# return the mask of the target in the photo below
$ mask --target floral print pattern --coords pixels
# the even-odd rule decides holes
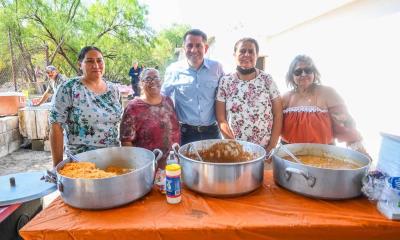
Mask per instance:
[[[158,165],[162,170],[165,166],[166,159],[170,152],[172,144],[180,142],[180,132],[179,125],[173,104],[171,98],[163,96],[161,103],[156,105],[151,105],[136,97],[134,100],[130,101],[124,112],[120,128],[120,138],[122,142],[130,142],[135,146],[153,150],[157,148],[163,152],[163,156]]]
[[[49,120],[50,124],[55,123],[61,123],[66,132],[68,141],[66,145],[69,150],[74,154],[103,147],[112,146],[120,146],[119,139],[118,129],[122,113],[122,108],[119,99],[119,93],[116,87],[111,83],[106,81],[107,87],[107,91],[101,94],[97,94],[88,89],[81,81],[81,78],[74,78],[62,84],[59,88],[55,96],[54,102],[50,111]]]
[[[216,98],[218,101],[225,102],[228,121],[229,125],[233,132],[236,139],[250,142],[262,145],[267,145],[271,136],[273,120],[272,107],[272,100],[280,96],[280,94],[271,76],[263,71],[261,71],[255,79],[246,81],[239,79],[236,73],[232,73],[221,78],[220,80]]]

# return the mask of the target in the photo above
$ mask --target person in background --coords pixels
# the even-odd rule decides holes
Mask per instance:
[[[39,106],[48,100],[48,98],[52,95],[54,95],[60,85],[65,81],[66,81],[66,77],[60,73],[58,71],[56,67],[52,65],[50,65],[45,68],[47,77],[48,77],[49,81],[46,90],[39,101],[35,106]]]
[[[40,79],[44,77],[44,74],[40,67],[37,65],[36,64],[34,72],[37,80],[39,77]]]
[[[192,29],[185,33],[183,39],[183,46],[187,59],[173,63],[166,70],[164,81],[161,91],[163,95],[172,97],[174,101],[181,129],[181,143],[182,145],[187,143],[200,140],[221,138],[215,116],[215,95],[219,79],[224,73],[221,64],[215,61],[203,58],[208,49],[207,39],[207,35],[199,29]]]
[[[367,153],[361,141],[362,137],[356,129],[354,121],[348,112],[344,101],[333,88],[321,85],[320,74],[312,59],[308,56],[304,55],[298,55],[293,60],[286,75],[286,84],[293,89],[283,95],[283,118],[282,143],[308,143],[335,144],[335,138],[340,142],[346,142],[348,147],[359,152]]]
[[[219,126],[225,139],[236,139],[250,142],[261,145],[269,152],[276,146],[279,138],[282,126],[282,103],[279,91],[270,74],[255,68],[259,50],[259,46],[256,40],[251,38],[243,38],[236,42],[234,49],[234,55],[237,68],[233,73],[223,76],[220,81],[216,98],[216,114]]]
[[[140,90],[139,85],[140,77],[139,79],[142,69],[143,71],[143,68],[139,66],[137,61],[134,61],[133,64],[132,69],[131,67],[129,71],[129,75],[131,78],[131,82],[132,88],[134,92],[134,97],[136,96],[140,96]]]
[[[140,84],[141,90],[143,94],[138,98],[131,100],[128,104],[123,115],[120,127],[120,138],[122,146],[133,146],[145,148],[151,150],[158,148],[163,151],[163,156],[159,162],[158,167],[164,170],[166,163],[166,159],[173,143],[179,143],[180,137],[179,125],[172,100],[168,97],[162,96],[160,92],[161,84],[161,79],[158,71],[154,68],[147,68],[142,71]]]
[[[122,113],[122,108],[119,101],[119,93],[117,88],[110,82],[104,80],[105,64],[101,50],[93,46],[87,46],[82,48],[78,56],[78,64],[83,75],[72,79],[62,84],[56,93],[52,107],[49,114],[50,130],[50,139],[52,156],[54,167],[62,160],[63,154],[63,128],[65,129],[67,137],[66,150],[74,154],[105,147],[120,146],[119,137],[118,126],[120,122]]]

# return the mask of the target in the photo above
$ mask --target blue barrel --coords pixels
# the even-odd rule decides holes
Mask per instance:
[[[378,170],[385,172],[388,175],[394,177],[400,177],[400,137],[392,134],[385,133],[381,133],[382,138],[381,145],[379,153],[378,164],[377,166]]]

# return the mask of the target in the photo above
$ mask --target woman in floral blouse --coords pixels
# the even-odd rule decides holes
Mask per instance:
[[[133,146],[145,148],[151,150],[157,148],[163,151],[163,158],[159,161],[158,168],[165,169],[166,159],[173,143],[180,143],[180,129],[172,100],[168,97],[162,96],[160,92],[161,84],[159,73],[155,68],[145,68],[141,74],[140,81],[141,91],[142,95],[130,101],[124,112],[120,128],[120,138],[123,146]]]
[[[111,146],[120,146],[118,135],[118,126],[120,122],[122,113],[122,108],[119,101],[119,93],[116,87],[111,83],[103,79],[103,75],[105,70],[105,64],[101,50],[96,47],[90,46],[86,46],[80,52],[78,58],[80,69],[84,76],[74,78],[62,84],[55,95],[54,103],[50,112],[49,120],[51,125],[50,138],[53,162],[55,167],[62,159],[63,153],[63,127],[66,132],[68,141],[65,146],[71,153],[75,154],[99,148]]]
[[[218,123],[224,138],[248,141],[263,146],[269,151],[276,146],[280,133],[282,125],[282,104],[279,92],[271,76],[263,71],[255,68],[259,50],[259,46],[256,40],[249,38],[243,38],[236,43],[234,47],[234,54],[237,67],[235,72],[224,76],[220,80],[216,100],[216,115]]]

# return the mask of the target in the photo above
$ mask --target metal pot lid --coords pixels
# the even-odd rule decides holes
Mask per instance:
[[[40,198],[55,191],[57,189],[56,184],[47,182],[40,179],[44,176],[48,174],[43,171],[38,171],[36,172],[30,172],[11,174],[3,176],[0,176],[0,206],[4,206],[13,204],[26,202],[32,200]]]

